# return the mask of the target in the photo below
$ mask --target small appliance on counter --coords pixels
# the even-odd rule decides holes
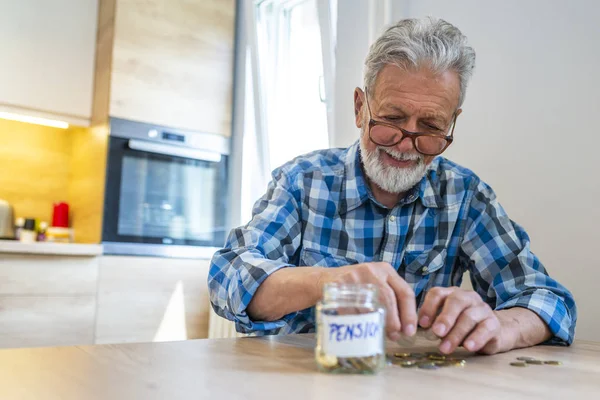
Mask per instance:
[[[13,208],[7,201],[0,199],[0,239],[11,240],[15,240],[14,219],[14,212]]]
[[[23,227],[20,232],[19,236],[19,240],[24,243],[34,243],[37,239],[36,220],[32,218],[25,218]]]
[[[73,229],[69,227],[69,205],[64,202],[60,202],[53,205],[53,211],[52,224],[44,230],[43,237],[45,241],[57,243],[69,243],[73,242]]]

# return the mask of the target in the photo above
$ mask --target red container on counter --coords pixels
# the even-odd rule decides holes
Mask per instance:
[[[61,227],[68,228],[69,224],[69,205],[63,201],[59,203],[55,203],[53,207],[53,212],[52,227]]]

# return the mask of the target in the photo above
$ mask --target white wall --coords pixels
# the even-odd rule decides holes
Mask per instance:
[[[346,147],[357,139],[359,134],[354,124],[353,109],[353,92],[356,87],[362,87],[362,68],[365,56],[368,50],[369,39],[367,19],[368,9],[368,1],[360,0],[344,0],[338,1],[336,57],[335,72],[335,83],[334,96],[335,100],[334,121],[335,131],[332,135],[333,147]]]
[[[477,67],[455,133],[456,140],[446,156],[472,169],[493,187],[512,219],[524,226],[532,238],[532,247],[552,275],[574,292],[579,309],[579,318],[576,335],[578,339],[600,340],[600,313],[596,286],[600,280],[600,264],[596,251],[600,211],[596,203],[600,197],[600,187],[595,158],[600,145],[600,42],[600,2],[593,0],[505,0],[501,2],[470,0],[403,0],[392,2],[393,19],[431,15],[441,17],[458,26],[468,37],[477,54]],[[338,25],[338,65],[348,63],[337,77],[336,103],[343,108],[336,108],[336,125],[339,129],[335,145],[344,146],[356,140],[359,132],[354,128],[349,87],[361,84],[362,60],[367,50],[366,36],[359,24],[366,25],[367,17],[362,9],[344,10],[340,1]]]

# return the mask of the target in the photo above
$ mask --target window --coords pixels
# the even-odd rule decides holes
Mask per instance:
[[[270,169],[275,168],[297,156],[318,149],[323,149],[329,146],[322,45],[317,0],[264,0],[256,3],[255,9],[259,74],[263,100],[264,126],[267,141]]]

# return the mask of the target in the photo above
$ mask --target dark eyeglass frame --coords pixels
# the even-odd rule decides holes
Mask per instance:
[[[397,145],[403,141],[407,136],[411,141],[416,151],[425,156],[436,156],[442,154],[450,145],[453,141],[453,135],[458,115],[455,111],[450,135],[445,135],[432,133],[412,132],[404,129],[393,124],[375,120],[369,106],[367,87],[365,87],[365,96],[367,107],[369,114],[369,138],[375,145],[386,147],[392,147]],[[372,128],[377,125],[384,126],[401,132],[401,137],[397,142],[390,144],[382,144],[375,141],[371,134]],[[446,140],[446,144],[442,150],[433,154],[420,151],[415,140],[419,137],[440,137]]]

